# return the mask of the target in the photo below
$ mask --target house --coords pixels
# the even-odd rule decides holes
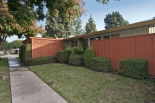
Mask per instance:
[[[129,36],[139,35],[146,34],[150,34],[155,33],[155,19],[151,19],[153,20],[149,20],[135,23],[126,25],[125,26],[115,27],[117,28],[112,28],[105,30],[94,32],[93,33],[89,33],[82,35],[74,37],[64,39],[64,40],[69,41],[69,45],[72,47],[78,47],[79,45],[79,39],[82,39],[83,38],[86,42],[88,46],[91,46],[91,41],[94,40],[104,39],[115,38]]]

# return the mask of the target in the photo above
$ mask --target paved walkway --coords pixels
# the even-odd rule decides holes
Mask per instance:
[[[12,103],[67,103],[67,101],[66,101],[60,96],[52,89],[46,84],[37,76],[27,68],[25,67],[11,55],[8,55],[8,59],[10,72],[11,92],[12,98]]]

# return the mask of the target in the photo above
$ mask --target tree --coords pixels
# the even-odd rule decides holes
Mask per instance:
[[[18,22],[12,14],[11,16],[10,9],[9,11],[8,6],[6,2],[5,1],[6,0],[1,1],[3,2],[0,2],[0,18],[1,16],[0,21],[0,47],[2,46],[8,36],[10,36],[17,35],[20,39],[23,36],[27,37],[26,38],[28,37],[37,35],[38,32],[42,34],[46,32],[45,31],[44,28],[43,30],[41,26],[39,27],[36,26],[36,22],[34,20],[32,21],[31,22],[29,25],[23,25],[26,23],[20,24]],[[25,21],[20,20],[21,22],[21,23]],[[15,13],[17,12],[13,12],[11,13]]]
[[[72,22],[65,22],[64,24],[65,32],[63,37],[66,38],[67,38],[71,35],[74,35],[74,30]]]
[[[97,31],[95,22],[92,17],[91,15],[89,19],[88,18],[88,23],[86,23],[86,28],[85,26],[86,33],[89,33]]]
[[[22,44],[22,40],[15,40],[10,43],[10,44],[12,47],[13,48],[19,48]]]
[[[45,35],[42,36],[45,37],[62,37],[62,33],[63,34],[65,30],[64,29],[64,25],[58,22],[60,21],[57,19],[52,18],[50,15],[47,15],[46,20],[47,18],[45,28],[46,32],[47,31]]]
[[[106,27],[105,25],[105,29],[114,28],[112,27],[117,27],[129,24],[129,23],[126,19],[125,21],[123,17],[117,10],[116,12],[112,12],[112,14],[107,14],[105,19],[104,20]]]
[[[68,36],[72,34],[73,34],[74,30],[72,26],[72,23],[70,22],[64,22],[59,18],[53,18],[52,16],[48,15],[46,17],[47,19],[45,27],[46,32],[47,31],[45,35],[42,36],[45,37],[54,37],[63,38]]]
[[[73,23],[73,27],[75,32],[74,31],[75,36],[81,35],[83,31],[82,26],[81,27],[82,22],[80,18],[80,16],[79,16],[76,18],[75,19]]]
[[[38,15],[38,19],[41,20],[45,17],[46,17],[44,13],[44,9],[47,8],[49,12],[52,17],[60,17],[64,20],[70,20],[74,18],[75,18],[76,15],[81,15],[84,11],[83,12],[83,7],[85,3],[83,0],[8,0],[9,9],[12,11],[17,11],[21,9],[27,8],[29,9],[25,11],[25,12],[29,12],[30,7],[31,9],[32,7],[34,11],[35,10]],[[25,18],[22,16],[20,16],[21,19]],[[20,9],[18,8],[19,6],[20,8]]]
[[[80,15],[84,13],[84,7],[85,3],[84,0],[7,0],[8,2],[9,7],[10,11],[16,11],[16,13],[12,13],[15,17],[20,23],[20,20],[29,22],[30,20],[35,18],[35,20],[37,16],[39,20],[43,20],[44,17],[46,17],[44,11],[45,8],[47,8],[49,12],[52,17],[59,17],[63,19],[64,20],[72,20],[78,15]],[[108,0],[95,0],[98,2],[104,4],[106,4],[110,1]],[[36,11],[34,12],[29,12],[31,11]],[[4,1],[5,0],[0,0],[0,1]]]
[[[13,49],[12,48],[12,47],[8,41],[7,41],[3,44],[4,45],[0,47],[0,50],[4,51],[9,50]]]

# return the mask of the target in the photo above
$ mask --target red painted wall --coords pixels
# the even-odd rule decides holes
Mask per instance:
[[[111,65],[113,69],[115,69],[119,70],[120,66],[120,60],[127,58],[135,57],[138,58],[143,58],[147,60],[148,60],[149,69],[148,67],[149,73],[150,75],[155,76],[155,34],[145,34],[147,35],[142,35],[126,37],[116,38],[112,39],[96,40],[92,41],[92,47],[95,52],[96,57],[97,56],[109,58],[111,61]]]
[[[60,50],[64,50],[65,47],[63,45],[63,40],[61,39],[56,39],[52,38],[54,39],[44,38],[34,38],[36,37],[32,38],[34,37],[31,38],[32,52],[32,58],[42,57],[55,56],[56,56],[56,53]]]

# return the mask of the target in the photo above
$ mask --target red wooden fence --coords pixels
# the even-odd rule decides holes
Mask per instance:
[[[148,60],[148,64],[149,66],[148,70],[150,75],[153,76],[155,76],[155,34],[146,34],[148,35],[143,35],[135,36],[125,37],[110,39],[100,40],[96,40],[92,41],[92,47],[95,52],[95,56],[105,57],[110,59],[111,61],[111,66],[114,70],[115,69],[119,70],[120,66],[120,60],[127,58],[135,57],[138,58],[143,58],[147,60]]]
[[[56,53],[60,50],[64,50],[63,41],[63,39],[56,39],[52,38],[54,39],[46,38],[39,38],[33,37],[31,38],[32,52],[32,58],[42,57],[55,56],[56,56]]]

